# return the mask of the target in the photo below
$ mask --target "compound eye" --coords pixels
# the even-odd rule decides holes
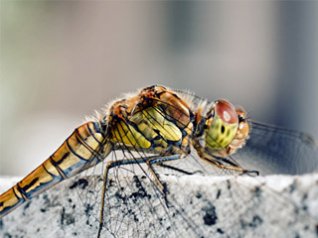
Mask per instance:
[[[239,119],[238,120],[238,115],[235,108],[231,103],[226,100],[220,99],[222,100],[217,100],[215,106],[215,111],[218,116],[225,122],[231,124],[233,124],[238,123]]]

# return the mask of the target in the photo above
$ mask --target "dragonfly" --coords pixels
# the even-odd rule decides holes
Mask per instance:
[[[161,181],[158,171],[158,167],[164,168],[187,174],[194,174],[178,166],[169,165],[173,161],[185,162],[194,150],[197,154],[197,159],[203,161],[212,167],[224,171],[231,171],[239,174],[258,175],[259,171],[249,168],[247,164],[256,164],[255,168],[264,166],[261,172],[276,171],[275,168],[282,168],[278,172],[289,173],[298,173],[307,172],[318,167],[315,141],[309,136],[303,133],[278,128],[251,121],[242,107],[236,107],[226,99],[220,99],[211,102],[186,91],[174,90],[158,85],[154,85],[140,90],[135,94],[126,96],[122,99],[113,102],[95,117],[77,128],[52,155],[33,171],[14,186],[0,196],[0,219],[22,204],[64,180],[79,174],[102,163],[104,168],[102,181],[97,237],[101,237],[107,214],[107,193],[112,191],[112,181],[109,177],[111,171],[123,166],[134,165],[138,167],[145,177],[149,179],[157,192],[163,196],[164,203],[170,203],[165,199],[167,192],[166,184]],[[285,169],[281,164],[281,160],[289,162],[291,166]],[[247,166],[238,163],[236,157],[246,161]],[[308,166],[298,158],[305,158],[310,162]],[[274,168],[267,168],[266,164],[272,164]],[[139,179],[134,180],[137,187]],[[118,151],[123,157],[117,156]],[[115,153],[111,158],[110,153]],[[142,165],[146,166],[147,170]]]

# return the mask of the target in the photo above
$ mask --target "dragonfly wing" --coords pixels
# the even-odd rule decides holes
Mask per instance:
[[[203,233],[198,222],[192,219],[192,212],[184,211],[181,204],[173,198],[174,191],[170,190],[170,184],[164,180],[161,180],[168,190],[166,194],[162,194],[155,185],[155,181],[150,175],[148,167],[144,164],[140,163],[123,165],[110,170],[104,201],[106,206],[101,207],[103,180],[101,176],[95,176],[97,179],[87,179],[90,183],[85,190],[76,185],[82,205],[86,209],[87,223],[94,228],[99,222],[100,209],[104,209],[103,221],[102,238],[106,233],[106,237],[202,237]],[[114,161],[118,160],[123,157],[121,152],[113,152],[111,158]],[[137,157],[137,153],[129,155],[125,152],[125,159]],[[146,159],[149,155],[143,155]],[[91,175],[86,178],[92,178]],[[83,178],[79,178],[79,182]]]
[[[252,128],[249,139],[244,147],[237,152],[234,157],[242,166],[248,169],[258,169],[263,175],[276,173],[287,174],[298,174],[309,173],[318,170],[318,152],[316,142],[307,134],[263,124],[256,122],[251,123]]]
[[[133,176],[118,177],[118,181],[114,180],[108,192],[108,209],[105,215],[105,227],[102,232],[102,237],[149,237],[153,238],[162,237],[183,237],[187,238],[218,237],[316,237],[317,213],[314,206],[317,190],[317,176],[287,177],[283,178],[285,182],[278,192],[270,190],[270,186],[277,184],[278,175],[265,180],[261,178],[241,177],[184,176],[180,177],[162,176],[162,181],[168,185],[167,205],[159,200],[150,180],[142,176]],[[93,214],[98,213],[98,203],[92,200],[88,207],[83,207],[78,205],[78,197],[74,187],[79,188],[87,194],[93,194],[97,192],[91,188],[102,186],[102,181],[99,176],[90,176],[63,182],[52,189],[47,191],[34,199],[22,209],[3,218],[1,223],[0,236],[25,237],[96,237],[98,225],[95,220],[90,220]],[[129,186],[121,190],[120,186]]]

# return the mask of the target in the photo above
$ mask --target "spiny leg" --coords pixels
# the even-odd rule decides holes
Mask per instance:
[[[177,154],[177,155],[168,156],[166,157],[154,157],[147,161],[147,164],[154,179],[154,181],[157,187],[164,197],[165,202],[167,207],[169,207],[169,204],[167,198],[167,190],[166,186],[163,185],[158,176],[152,165],[155,164],[163,164],[163,162],[168,161],[176,160],[181,158],[181,156]]]
[[[236,162],[230,160],[231,158],[232,157],[227,158],[217,157],[213,156],[205,151],[205,149],[201,146],[199,142],[196,141],[195,140],[193,145],[197,152],[199,156],[199,158],[221,169],[223,169],[235,171],[239,172],[242,174],[253,174],[259,175],[259,172],[255,170],[247,170],[242,167]]]
[[[103,184],[101,200],[100,216],[99,221],[99,227],[98,231],[97,238],[101,238],[101,232],[103,227],[104,219],[104,218],[105,196],[107,191],[108,177],[109,172],[111,168],[122,166],[122,165],[135,164],[147,163],[148,167],[148,161],[151,161],[150,164],[163,163],[161,162],[175,160],[180,158],[180,155],[170,155],[172,156],[167,156],[161,157],[155,156],[147,157],[143,158],[129,159],[114,161],[109,161],[106,166],[103,177]],[[158,186],[157,181],[159,182],[162,187],[163,188],[164,188],[157,175],[151,165],[152,171],[155,175],[155,185]],[[159,190],[162,192],[163,194],[163,190]],[[156,188],[160,189],[159,187]]]
[[[163,194],[165,194],[165,190],[164,186],[160,180],[159,181],[159,177],[158,175],[155,171],[152,165],[151,161],[147,161],[147,165],[152,176],[154,180],[155,184],[160,192]]]
[[[242,175],[246,174],[252,176],[252,175],[255,176],[255,175],[257,176],[259,175],[259,171],[255,170],[249,170],[242,168],[242,166],[238,164],[238,162],[230,156],[226,158],[216,157],[215,158],[215,159],[222,162],[223,164],[226,163],[235,167],[239,167],[243,169],[243,172],[240,174]]]
[[[178,168],[177,167],[162,163],[157,163],[156,165],[161,167],[177,171],[177,172],[182,173],[188,175],[192,175],[197,173],[201,173],[203,172],[199,170],[192,172],[191,172]]]
[[[153,166],[153,164],[157,164],[160,165],[164,163],[162,162],[168,161],[177,160],[181,158],[182,157],[178,154],[176,155],[166,156],[162,157],[158,156],[155,156],[151,158],[146,162],[152,175],[154,179],[154,181],[157,187],[162,194],[164,194],[166,193],[164,185],[163,185],[158,176]]]
[[[260,174],[261,173],[257,170],[246,170],[242,172],[242,175],[246,174],[252,176],[259,176]]]
[[[221,162],[222,161],[228,163],[229,163],[229,161],[225,159],[223,160],[217,158],[211,157],[207,157],[205,156],[200,158],[208,162],[221,169],[223,169],[235,171],[239,172],[242,174],[254,174],[259,175],[259,172],[255,170],[247,170],[236,164],[232,163],[229,165],[227,165]]]

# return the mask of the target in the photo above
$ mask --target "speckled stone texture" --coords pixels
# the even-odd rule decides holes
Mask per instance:
[[[111,181],[105,200],[104,226],[101,237],[270,237],[318,237],[318,174],[310,174],[301,176],[274,176],[260,177],[238,176],[224,176],[220,177],[195,175],[187,176],[160,176],[166,187],[165,195],[160,194],[154,187],[150,180],[144,176],[135,176]],[[101,191],[102,181],[98,176],[90,176],[67,180],[35,198],[29,203],[16,209],[0,221],[0,237],[97,237],[100,198],[100,194],[95,191]],[[1,192],[17,179],[0,178]]]

